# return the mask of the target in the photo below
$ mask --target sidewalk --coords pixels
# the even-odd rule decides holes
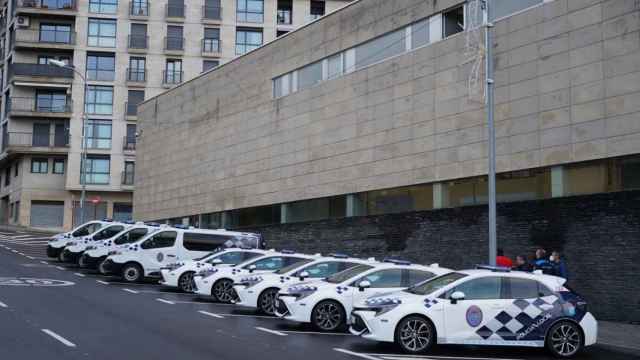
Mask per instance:
[[[62,232],[62,231],[51,230],[47,229],[34,228],[26,227],[11,225],[2,224],[1,226],[0,224],[0,231],[4,231],[19,232],[17,231],[26,232],[38,233],[49,234],[56,234]]]
[[[640,354],[640,325],[636,325],[624,323],[605,321],[599,321],[598,338],[597,345],[616,348],[618,350],[635,354]]]

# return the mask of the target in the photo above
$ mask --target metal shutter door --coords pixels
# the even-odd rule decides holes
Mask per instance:
[[[31,204],[30,222],[32,227],[43,227],[60,228],[63,226],[64,212],[64,202],[36,201],[32,201]]]

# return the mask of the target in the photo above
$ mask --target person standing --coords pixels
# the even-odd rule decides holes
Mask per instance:
[[[501,267],[512,268],[513,266],[513,262],[510,258],[505,256],[504,253],[503,249],[497,249],[496,265]]]
[[[568,280],[568,272],[565,260],[559,251],[553,251],[550,258],[550,262],[553,268],[554,275],[561,277]]]
[[[555,271],[553,266],[549,260],[546,255],[546,251],[540,247],[535,254],[535,259],[532,265],[533,270],[541,270],[545,274],[554,275]]]
[[[531,264],[529,264],[526,258],[526,256],[522,255],[518,255],[516,258],[515,265],[512,269],[518,271],[531,272],[532,270]]]

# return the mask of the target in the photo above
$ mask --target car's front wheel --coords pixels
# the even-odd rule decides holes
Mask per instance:
[[[332,300],[325,300],[317,304],[312,312],[311,318],[313,326],[322,331],[334,331],[339,330],[345,326],[346,322],[346,315],[344,309],[340,303]]]
[[[547,332],[546,345],[547,349],[555,356],[561,358],[569,358],[574,356],[583,349],[584,337],[578,325],[572,322],[566,321],[562,321],[552,326],[548,333]]]
[[[195,272],[191,271],[188,271],[181,275],[178,280],[178,286],[181,291],[189,293],[189,292],[193,292],[194,286],[194,276]]]
[[[275,315],[275,300],[279,289],[275,288],[270,288],[263,291],[259,297],[258,302],[258,307],[261,312],[268,315]]]
[[[428,320],[419,316],[410,316],[400,321],[396,329],[395,340],[396,342],[404,352],[413,354],[420,353],[427,351],[435,344],[436,334],[433,324]]]
[[[230,303],[237,298],[237,296],[233,287],[233,282],[229,279],[223,279],[217,281],[213,286],[212,291],[212,295],[216,301],[223,303]]]
[[[136,283],[134,282],[139,282],[143,279],[144,275],[142,267],[140,265],[133,263],[128,263],[123,266],[122,271],[122,278],[127,282]]]

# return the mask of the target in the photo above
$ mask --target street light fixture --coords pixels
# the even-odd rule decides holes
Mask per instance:
[[[82,120],[81,149],[81,165],[80,174],[81,178],[80,181],[81,187],[80,210],[80,222],[81,224],[85,222],[85,211],[84,207],[86,196],[86,163],[87,151],[86,136],[87,130],[86,126],[87,124],[86,101],[83,101]],[[51,59],[47,62],[54,66],[72,70],[78,75],[83,82],[84,92],[83,98],[86,100],[87,92],[87,81],[83,74],[73,67],[60,60]]]

